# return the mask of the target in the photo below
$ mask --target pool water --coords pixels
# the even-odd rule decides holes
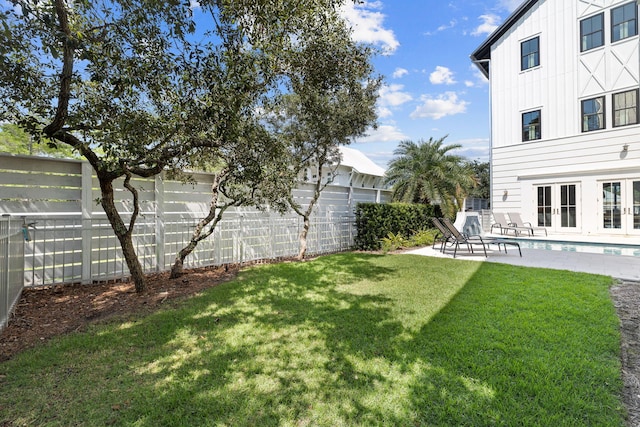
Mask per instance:
[[[608,244],[575,242],[557,241],[530,240],[512,239],[504,239],[509,240],[517,241],[522,249],[535,249],[561,251],[589,253],[628,256],[640,257],[640,245],[620,245]]]

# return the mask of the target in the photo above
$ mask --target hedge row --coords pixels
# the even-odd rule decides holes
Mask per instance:
[[[357,234],[355,238],[355,248],[362,250],[377,250],[381,248],[381,239],[392,233],[395,235],[400,234],[407,238],[420,231],[432,228],[431,218],[435,216],[441,216],[439,207],[430,205],[398,203],[383,204],[369,203],[358,203],[356,210],[356,224]]]

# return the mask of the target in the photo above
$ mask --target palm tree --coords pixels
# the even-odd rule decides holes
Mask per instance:
[[[429,203],[436,202],[441,204],[443,213],[449,216],[453,216],[457,210],[461,210],[463,200],[476,183],[475,175],[469,163],[462,157],[449,152],[462,147],[458,144],[442,145],[446,136],[434,141],[432,137],[427,141],[421,140],[417,143],[409,140],[401,141],[394,153],[395,158],[391,161],[386,174],[386,183],[393,185],[393,200],[412,203]]]

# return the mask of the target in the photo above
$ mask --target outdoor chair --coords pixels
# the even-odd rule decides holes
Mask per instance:
[[[510,221],[510,225],[514,226],[521,229],[527,229],[531,236],[535,235],[534,234],[534,230],[543,230],[547,237],[547,232],[546,228],[542,227],[533,227],[530,222],[523,222],[521,218],[519,213],[515,213],[509,212],[508,214]]]
[[[439,242],[441,243],[440,250],[443,253],[447,243],[449,243],[452,239],[452,234],[438,219],[434,217],[432,221],[438,231],[438,233],[435,237],[433,242],[432,249],[435,249],[435,245]]]
[[[517,226],[508,220],[505,213],[493,212],[494,222],[491,226],[490,231],[493,233],[494,228],[498,228],[500,230],[500,234],[508,234],[509,231],[513,231],[515,236],[517,236],[523,232],[521,231],[526,231],[528,235],[533,233],[530,227],[526,227],[522,228]]]
[[[473,245],[482,245],[485,257],[487,257],[486,245],[491,244],[497,245],[500,253],[503,246],[506,254],[507,254],[507,246],[512,246],[517,248],[519,252],[519,256],[522,257],[522,251],[519,243],[515,241],[506,239],[487,237],[483,237],[479,235],[467,235],[461,232],[446,218],[441,218],[441,222],[451,234],[452,244],[455,244],[453,257],[455,258],[459,244],[464,244],[468,247],[469,252],[473,254]]]
[[[452,245],[454,243],[454,250],[453,257],[456,258],[457,251],[460,245],[465,245],[470,253],[473,254],[473,245],[478,245],[482,246],[485,257],[487,257],[487,254],[485,242],[481,236],[467,236],[462,233],[452,224],[448,218],[441,218],[440,221],[446,228],[451,234]]]

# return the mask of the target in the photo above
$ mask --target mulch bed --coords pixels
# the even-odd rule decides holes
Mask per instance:
[[[219,267],[188,270],[188,274],[176,279],[170,279],[168,272],[147,276],[147,290],[139,295],[131,282],[113,283],[104,283],[89,285],[72,284],[25,289],[8,326],[0,333],[0,362],[8,360],[23,350],[33,347],[55,336],[83,329],[88,325],[115,316],[121,316],[139,313],[151,312],[167,301],[190,296],[234,278],[240,269],[238,264]],[[622,374],[624,382],[623,399],[628,411],[628,425],[640,427],[640,282],[620,282],[611,288],[611,295],[619,317],[622,342],[621,350]]]
[[[114,282],[85,285],[75,284],[28,288],[24,290],[8,325],[0,334],[0,362],[7,360],[23,350],[33,347],[55,336],[82,329],[89,324],[114,316],[119,316],[152,311],[167,301],[190,296],[231,279],[237,275],[239,265],[229,265],[221,267],[188,270],[188,274],[176,279],[169,279],[169,272],[147,275],[147,290],[142,293],[137,293],[132,282]]]

